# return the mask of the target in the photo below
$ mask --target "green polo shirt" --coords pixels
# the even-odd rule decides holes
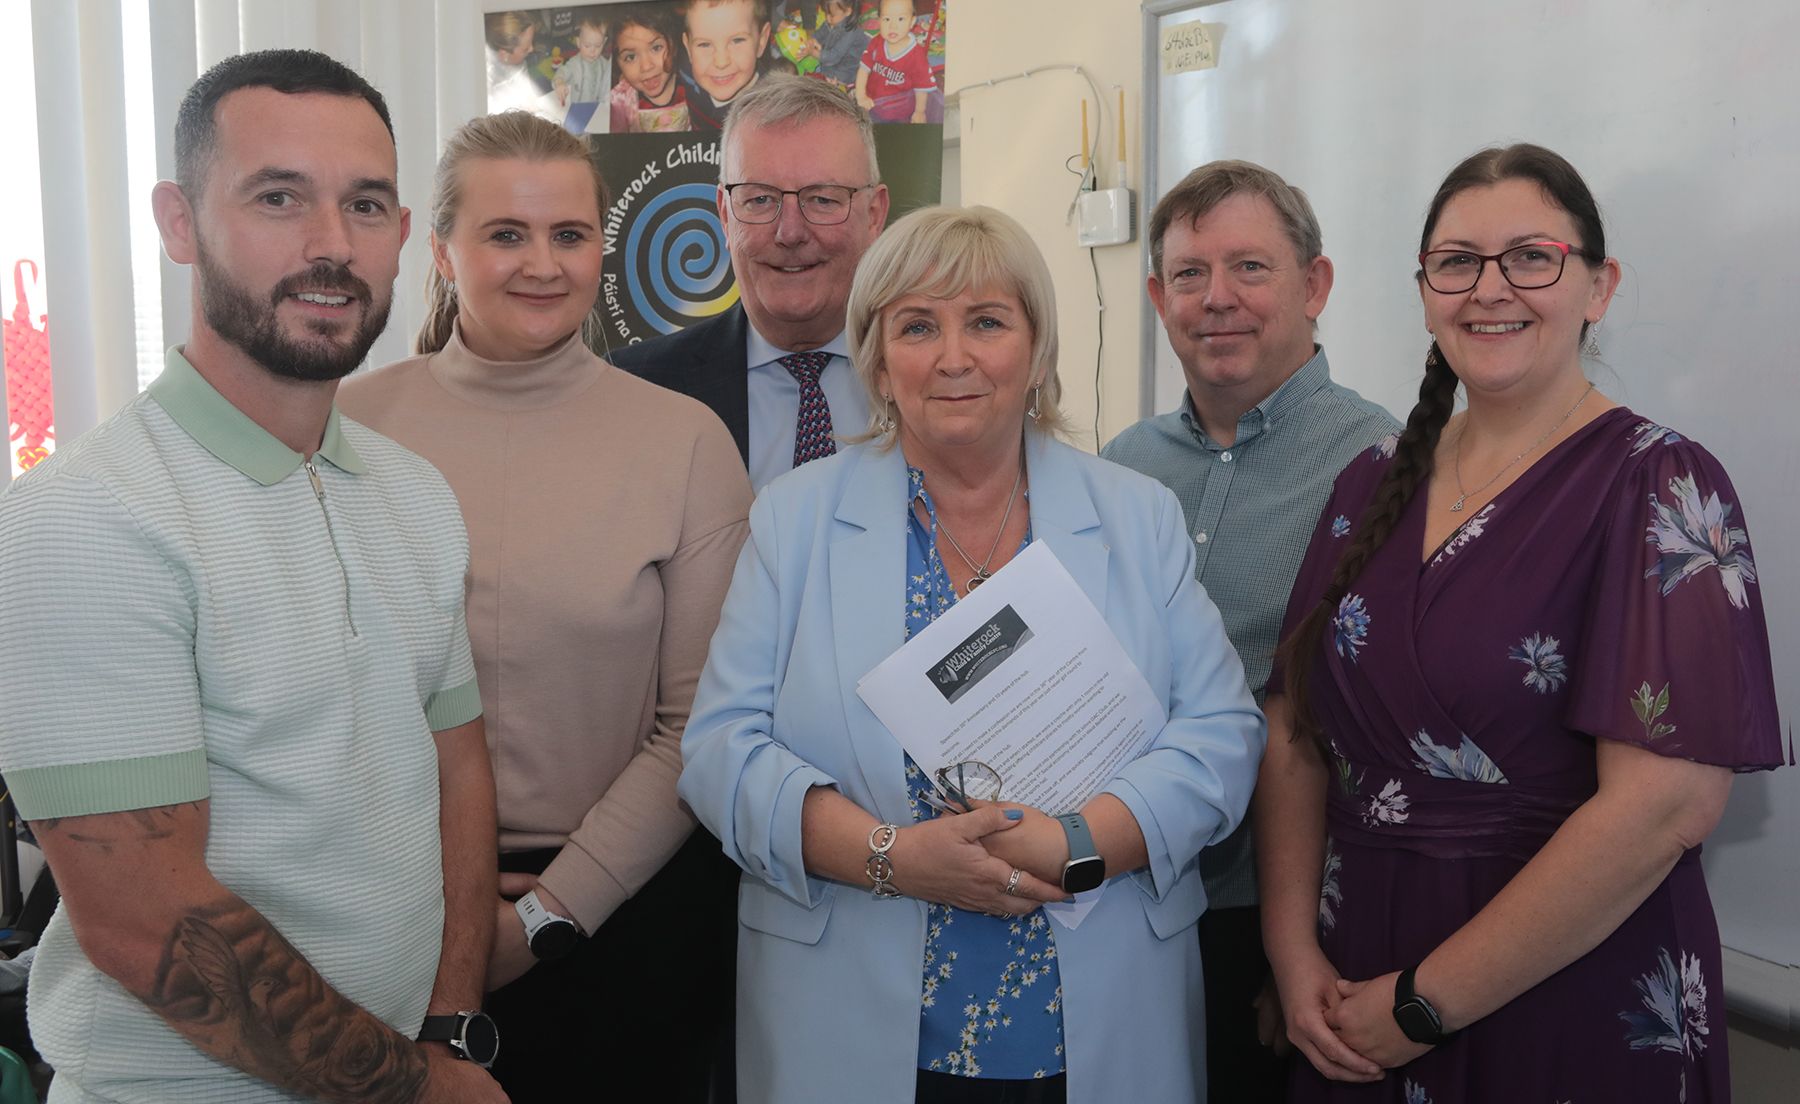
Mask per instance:
[[[1340,471],[1360,452],[1401,427],[1388,411],[1331,380],[1326,353],[1316,345],[1314,355],[1266,398],[1239,418],[1233,444],[1225,447],[1207,437],[1185,394],[1180,410],[1140,421],[1109,442],[1100,455],[1164,482],[1179,498],[1196,551],[1196,578],[1219,609],[1226,631],[1244,666],[1249,687],[1260,706],[1289,596],[1317,519]],[[1235,833],[1201,854],[1201,870],[1211,908],[1244,907],[1258,903],[1248,818]]]
[[[319,451],[309,460],[287,448],[227,401],[173,349],[162,376],[124,410],[0,491],[0,620],[11,636],[0,670],[0,769],[25,819],[106,813],[210,798],[207,864],[216,877],[269,919],[333,986],[404,1034],[416,1034],[433,984],[444,923],[434,734],[481,714],[462,608],[468,544],[454,495],[427,461],[332,411]],[[53,1101],[288,1101],[291,1097],[205,1057],[85,959],[60,909],[45,931],[30,982],[33,1040],[57,1071]]]

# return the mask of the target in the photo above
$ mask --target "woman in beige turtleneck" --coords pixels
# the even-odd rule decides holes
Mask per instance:
[[[680,742],[697,680],[745,530],[751,490],[731,436],[704,405],[628,375],[591,353],[582,336],[594,318],[604,246],[604,185],[580,140],[535,116],[514,112],[472,120],[450,139],[436,172],[431,231],[430,313],[413,357],[345,383],[338,396],[343,412],[413,449],[438,466],[458,496],[472,546],[467,610],[498,794],[501,882],[487,1006],[502,1036],[496,1075],[515,1101],[564,1100],[611,1071],[653,1064],[669,1082],[660,1100],[704,1099],[715,1055],[729,1052],[735,870],[675,797]]]

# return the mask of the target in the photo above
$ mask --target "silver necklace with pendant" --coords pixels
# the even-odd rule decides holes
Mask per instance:
[[[973,573],[964,590],[965,596],[993,576],[988,566],[993,560],[1003,536],[1022,483],[1024,468],[1022,456],[1020,469],[1008,500],[995,540],[984,560],[978,565],[968,555],[940,519],[936,519],[938,531],[949,541],[953,549]]]
[[[1473,491],[1464,491],[1460,468],[1463,439],[1463,433],[1459,432],[1457,440],[1454,469],[1459,495],[1449,508],[1451,512],[1462,512],[1467,498],[1478,495],[1546,441],[1572,417],[1595,389],[1595,385],[1591,381],[1588,386],[1570,409],[1553,425],[1531,445],[1513,458],[1492,477]]]

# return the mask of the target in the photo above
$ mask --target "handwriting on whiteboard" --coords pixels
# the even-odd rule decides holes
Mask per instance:
[[[1161,38],[1162,73],[1171,74],[1213,68],[1217,63],[1214,40],[1210,25],[1197,21],[1164,28]]]

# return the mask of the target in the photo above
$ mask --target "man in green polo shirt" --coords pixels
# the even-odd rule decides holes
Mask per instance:
[[[463,1030],[479,1005],[496,895],[493,791],[463,613],[466,538],[453,494],[425,461],[335,413],[332,396],[384,327],[409,215],[397,202],[395,146],[383,98],[354,72],[315,52],[271,51],[222,61],[191,88],[177,122],[178,180],[157,185],[152,206],[170,258],[195,267],[192,336],[145,394],[0,493],[0,620],[31,627],[34,645],[0,662],[0,771],[46,855],[64,899],[43,936],[29,986],[33,1039],[56,1070],[51,1101],[501,1101],[506,1097],[477,1062],[492,1041],[478,1030],[447,1043],[415,1043],[428,1012]]]
[[[1400,427],[1388,412],[1331,380],[1325,352],[1314,340],[1314,326],[1329,297],[1334,275],[1313,210],[1303,193],[1266,168],[1243,161],[1219,161],[1196,168],[1158,202],[1148,228],[1153,267],[1147,287],[1188,384],[1180,409],[1141,421],[1110,441],[1101,455],[1165,482],[1180,500],[1196,551],[1196,577],[1218,607],[1258,704],[1262,702],[1287,601],[1316,521],[1339,471],[1359,452]],[[1199,925],[1205,981],[1209,1099],[1248,1103],[1285,1100],[1285,1071],[1279,1058],[1259,1044],[1256,1001],[1269,973],[1259,929],[1258,893],[1248,820],[1235,834],[1203,852],[1199,861],[1209,906]],[[1272,988],[1261,1004],[1264,1033],[1280,1033]]]

